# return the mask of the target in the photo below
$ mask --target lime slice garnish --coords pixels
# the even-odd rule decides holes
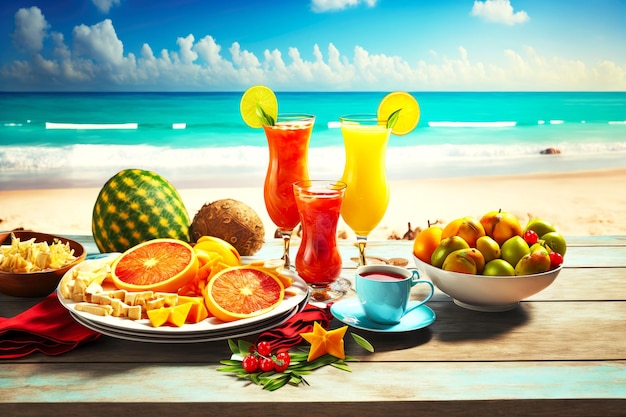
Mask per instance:
[[[270,119],[275,121],[278,114],[278,104],[277,99],[273,91],[268,87],[260,85],[256,85],[245,91],[241,99],[240,106],[240,111],[242,118],[247,125],[253,128],[259,128],[265,125],[274,123],[269,123]]]
[[[393,118],[395,121],[392,127],[392,134],[399,136],[408,134],[417,126],[420,116],[420,109],[417,100],[411,95],[405,92],[397,91],[388,94],[380,102],[377,113],[378,120],[387,121],[394,113],[399,112]]]

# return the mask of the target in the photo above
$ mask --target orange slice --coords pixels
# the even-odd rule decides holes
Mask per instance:
[[[284,287],[280,279],[276,275],[262,269],[250,266],[239,266],[224,269],[215,274],[209,281],[203,292],[206,305],[210,313],[219,319],[226,322],[260,315],[273,309],[281,303],[284,297]]]
[[[196,253],[190,245],[177,239],[159,238],[141,243],[129,249],[118,257],[112,265],[111,278],[116,288],[134,292],[150,291],[169,292],[176,292],[195,278],[197,273],[199,264]]]

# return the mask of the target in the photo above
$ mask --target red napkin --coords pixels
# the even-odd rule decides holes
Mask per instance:
[[[23,357],[37,351],[53,356],[67,352],[75,348],[82,343],[93,341],[101,335],[85,327],[74,320],[68,310],[64,308],[58,300],[56,293],[53,293],[31,308],[12,318],[0,318],[0,359],[7,359]]]
[[[329,306],[323,309],[308,303],[303,310],[295,315],[284,323],[270,330],[264,332],[259,335],[256,342],[265,341],[269,342],[271,346],[271,350],[276,352],[286,350],[302,342],[303,338],[299,335],[304,332],[311,332],[316,321],[324,328],[328,330],[332,316]]]

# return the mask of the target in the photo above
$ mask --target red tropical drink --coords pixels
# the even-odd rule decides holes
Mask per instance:
[[[290,267],[289,252],[290,235],[300,221],[293,190],[294,182],[308,179],[308,146],[315,119],[312,115],[288,115],[278,115],[278,121],[272,126],[263,126],[269,146],[269,163],[264,185],[264,200],[269,215],[273,222],[280,228],[285,245],[284,252],[285,267]]]
[[[337,227],[346,184],[338,181],[310,180],[295,183],[293,188],[302,226],[302,239],[296,257],[295,265],[298,275],[311,285],[315,287],[325,287],[332,283],[339,277],[342,267],[342,260],[337,245]]]

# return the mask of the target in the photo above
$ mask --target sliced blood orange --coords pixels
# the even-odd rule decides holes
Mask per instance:
[[[203,292],[205,303],[210,313],[222,321],[230,321],[257,316],[273,309],[282,302],[284,295],[284,285],[276,275],[262,269],[250,266],[238,266],[224,269],[215,274],[209,281]]]
[[[117,288],[135,292],[145,291],[176,292],[196,277],[199,263],[195,252],[189,244],[178,239],[160,238],[141,243],[129,249],[118,257],[112,265],[111,277],[114,284]]]

